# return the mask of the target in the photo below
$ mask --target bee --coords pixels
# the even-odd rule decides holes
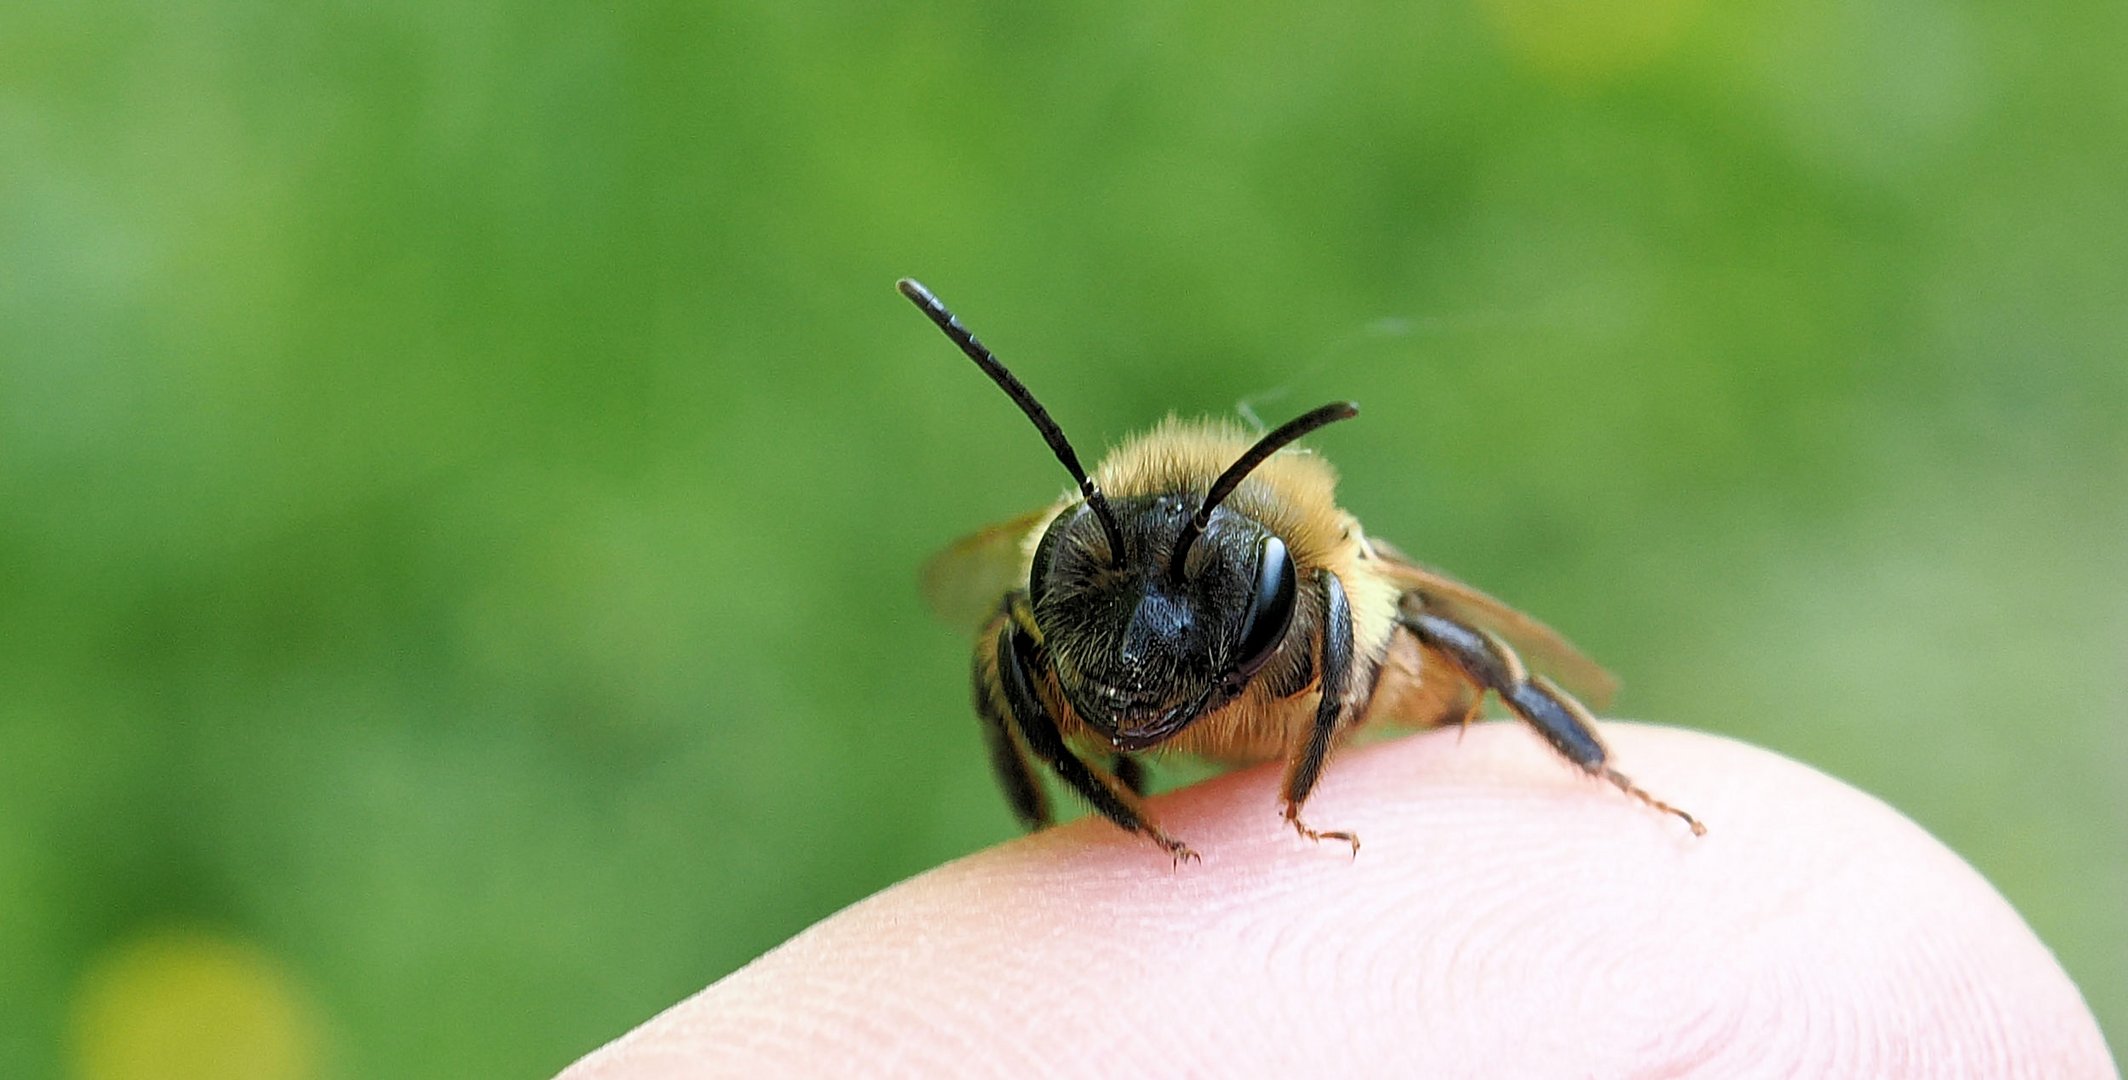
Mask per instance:
[[[979,628],[973,663],[973,695],[994,772],[1016,816],[1031,830],[1050,824],[1050,807],[1031,760],[1038,760],[1105,819],[1160,846],[1178,862],[1199,857],[1146,813],[1141,754],[1179,752],[1230,764],[1283,758],[1282,819],[1309,840],[1360,843],[1352,831],[1312,829],[1301,814],[1333,748],[1356,731],[1379,721],[1421,726],[1471,723],[1489,692],[1577,768],[1703,834],[1699,820],[1650,794],[1612,766],[1583,699],[1602,705],[1617,686],[1612,677],[1546,625],[1364,533],[1358,521],[1333,501],[1336,473],[1320,456],[1287,447],[1313,430],[1357,415],[1353,403],[1326,403],[1253,440],[1229,424],[1169,420],[1117,448],[1088,473],[1059,426],[1020,381],[923,285],[904,278],[897,287],[1024,411],[1077,486],[1051,505],[963,538],[924,567],[924,592],[941,615]],[[1522,653],[1561,681],[1530,671]]]

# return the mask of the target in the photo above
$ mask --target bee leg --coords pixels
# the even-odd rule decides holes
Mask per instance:
[[[1482,712],[1484,701],[1483,692],[1469,693],[1469,701],[1458,722],[1457,742],[1459,746],[1469,728]]]
[[[1327,839],[1347,841],[1355,857],[1361,844],[1356,834],[1345,831],[1318,831],[1306,825],[1299,817],[1300,809],[1319,777],[1345,713],[1353,672],[1353,633],[1350,609],[1340,580],[1329,569],[1318,570],[1316,584],[1323,603],[1324,617],[1320,656],[1320,698],[1316,716],[1301,752],[1290,763],[1283,787],[1284,819],[1302,835],[1317,842]]]
[[[1037,696],[1027,661],[1038,649],[1022,628],[1008,625],[999,631],[996,649],[1006,704],[1031,752],[1050,766],[1060,778],[1104,817],[1129,832],[1143,835],[1160,845],[1176,862],[1200,860],[1198,855],[1186,845],[1170,837],[1149,821],[1130,799],[1071,752],[1055,722]]]
[[[1594,731],[1594,721],[1580,703],[1543,676],[1530,676],[1512,650],[1490,633],[1437,615],[1406,610],[1398,614],[1398,622],[1422,642],[1451,658],[1474,683],[1497,694],[1514,713],[1538,731],[1556,751],[1590,775],[1603,778],[1628,795],[1657,810],[1681,818],[1696,836],[1705,834],[1705,826],[1687,812],[1654,797],[1607,763],[1607,751]]]
[[[973,696],[993,771],[1015,815],[1029,832],[1045,827],[1052,821],[1047,797],[1008,718],[995,647],[987,636],[977,650],[973,667]]]
[[[1113,759],[1111,771],[1115,778],[1134,795],[1143,797],[1147,790],[1147,779],[1142,761],[1127,754],[1119,754]]]

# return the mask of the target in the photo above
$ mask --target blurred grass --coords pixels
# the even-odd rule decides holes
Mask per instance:
[[[1168,412],[1282,411],[1350,395],[1367,415],[1318,439],[1370,528],[1560,624],[1627,678],[1621,712],[1769,744],[1883,795],[1977,863],[2055,947],[2120,1046],[2128,1012],[2128,303],[2128,95],[2116,72],[2128,8],[2091,0],[2036,5],[1624,2],[1365,5],[1339,15],[1093,2],[1004,13],[982,5],[260,5],[27,4],[0,16],[0,973],[0,1075],[89,1074],[113,967],[180,932],[267,965],[273,1014],[314,1022],[327,1076],[541,1075],[855,897],[1012,831],[986,775],[964,699],[965,644],[920,614],[913,570],[941,542],[1053,496],[1063,479],[1022,420],[891,292],[896,275],[921,275],[1009,358],[1088,452]]]

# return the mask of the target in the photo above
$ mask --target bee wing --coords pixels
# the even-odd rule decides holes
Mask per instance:
[[[1046,507],[964,536],[927,560],[920,570],[920,588],[928,606],[941,621],[974,632],[996,615],[1006,594],[1026,586],[1023,546],[1026,535],[1046,518],[1050,509]]]
[[[1618,679],[1585,655],[1551,627],[1480,590],[1418,563],[1391,545],[1369,538],[1371,546],[1384,563],[1387,576],[1421,597],[1427,607],[1450,618],[1493,633],[1510,645],[1530,666],[1551,675],[1572,694],[1593,709],[1605,708],[1618,689]]]

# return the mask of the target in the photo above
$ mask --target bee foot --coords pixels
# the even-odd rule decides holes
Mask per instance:
[[[1360,841],[1356,834],[1348,831],[1336,830],[1318,831],[1308,826],[1300,820],[1295,810],[1290,808],[1285,815],[1286,820],[1301,836],[1318,843],[1327,840],[1339,840],[1350,844],[1351,853],[1355,858],[1360,848]]]
[[[1628,795],[1658,811],[1675,816],[1684,821],[1695,837],[1703,837],[1707,831],[1705,825],[1688,812],[1654,797],[1615,769],[1604,768],[1604,777]]]
[[[1160,833],[1153,833],[1151,838],[1171,855],[1175,866],[1178,867],[1185,862],[1202,862],[1201,856],[1187,845]]]

